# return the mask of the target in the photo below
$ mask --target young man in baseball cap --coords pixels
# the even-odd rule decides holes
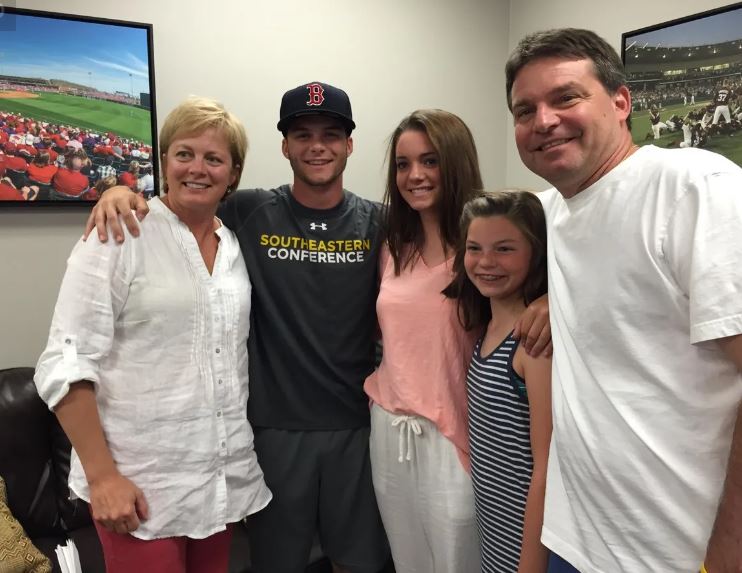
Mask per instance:
[[[347,93],[327,84],[312,81],[287,92],[283,96],[278,127],[283,134],[282,149],[294,172],[293,184],[270,190],[259,189],[234,193],[225,200],[218,215],[237,234],[253,287],[249,348],[250,395],[247,414],[255,433],[255,449],[274,500],[248,522],[253,570],[259,573],[303,573],[315,533],[338,571],[377,573],[388,560],[389,553],[372,486],[368,449],[369,409],[362,383],[374,368],[375,308],[378,251],[380,246],[379,205],[343,190],[342,175],[354,145],[350,134],[355,127]],[[119,212],[133,235],[139,235],[132,207],[143,217],[147,204],[133,193],[108,189],[88,221],[88,233],[95,222],[102,241],[106,239],[106,211],[111,208]],[[118,242],[124,239],[118,220],[110,219],[111,231]]]
[[[380,242],[378,205],[343,190],[342,175],[354,145],[350,134],[355,126],[347,94],[336,87],[315,82],[287,91],[282,100],[278,129],[283,132],[282,151],[292,166],[294,181],[275,190],[238,194],[242,199],[227,205],[223,217],[225,224],[237,230],[253,284],[253,332],[249,343],[251,395],[247,411],[256,433],[256,452],[274,497],[270,505],[247,523],[256,571],[268,573],[303,572],[313,537],[318,529],[324,551],[341,570],[372,573],[381,570],[389,556],[372,486],[368,450],[369,426],[368,402],[362,388],[365,376],[373,370],[377,258]]]

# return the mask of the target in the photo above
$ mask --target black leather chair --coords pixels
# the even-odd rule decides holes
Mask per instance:
[[[105,569],[99,542],[86,504],[79,500],[69,501],[67,482],[70,459],[70,444],[54,416],[39,397],[33,382],[34,368],[13,368],[0,371],[0,473],[6,482],[9,508],[24,528],[34,545],[51,559],[56,573],[60,571],[54,553],[56,546],[72,538],[77,546],[85,573],[104,573]]]

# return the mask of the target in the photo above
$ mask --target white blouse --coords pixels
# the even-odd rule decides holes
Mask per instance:
[[[54,314],[47,346],[37,364],[35,380],[40,395],[52,409],[68,393],[70,384],[84,379],[95,383],[97,404],[106,438],[119,471],[144,492],[151,514],[132,535],[143,540],[180,535],[202,539],[265,507],[271,498],[253,448],[253,432],[245,416],[248,393],[248,361],[246,344],[249,328],[251,286],[236,236],[222,225],[217,231],[220,241],[212,275],[208,272],[192,232],[156,197],[149,202],[150,213],[140,224],[141,234],[138,239],[127,234],[124,244],[100,243],[94,232],[86,242],[78,242],[70,256]],[[79,459],[73,449],[69,484],[73,493],[89,502],[89,488]]]

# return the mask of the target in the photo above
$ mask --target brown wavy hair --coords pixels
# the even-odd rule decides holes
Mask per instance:
[[[481,294],[468,277],[464,265],[467,238],[469,226],[475,218],[501,216],[505,217],[521,231],[531,247],[532,251],[529,270],[523,286],[523,299],[526,306],[547,292],[547,268],[546,255],[547,239],[545,217],[541,202],[533,193],[522,190],[504,190],[493,192],[487,192],[467,202],[463,208],[460,220],[461,234],[457,247],[453,268],[455,277],[451,283],[442,293],[450,298],[456,298],[458,302],[459,319],[466,330],[485,327],[491,319],[491,309],[489,299]]]
[[[436,153],[440,170],[441,192],[438,208],[440,236],[444,247],[453,247],[458,243],[459,219],[464,203],[481,192],[483,186],[479,166],[476,147],[471,131],[457,115],[438,109],[415,110],[403,119],[394,131],[389,141],[387,183],[383,201],[385,209],[385,227],[386,237],[394,264],[395,275],[399,275],[402,269],[414,264],[420,255],[424,239],[420,215],[406,203],[397,186],[396,146],[402,133],[412,130],[427,134]]]

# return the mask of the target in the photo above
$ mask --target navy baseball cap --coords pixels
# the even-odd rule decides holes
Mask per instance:
[[[291,121],[298,117],[308,115],[327,115],[339,119],[345,127],[348,136],[356,126],[352,118],[352,111],[350,101],[345,91],[325,83],[317,82],[312,82],[297,87],[286,92],[283,96],[280,108],[280,119],[277,125],[278,130],[285,135]]]

